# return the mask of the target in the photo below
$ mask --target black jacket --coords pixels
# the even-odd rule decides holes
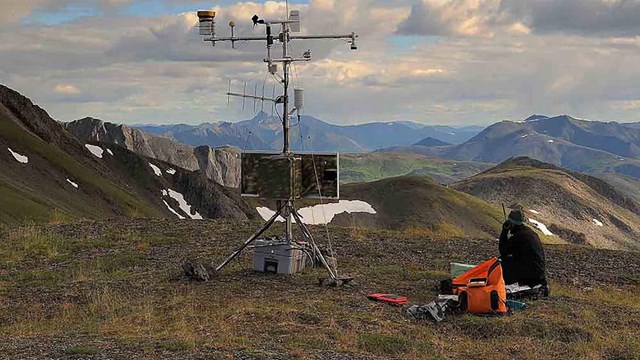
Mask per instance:
[[[507,284],[511,284],[517,282],[521,285],[525,285],[534,286],[538,284],[546,285],[545,266],[545,254],[539,236],[531,229],[524,225],[518,225],[513,227],[510,231],[513,236],[509,237],[509,230],[503,229],[499,241],[499,250],[501,255],[504,279]]]

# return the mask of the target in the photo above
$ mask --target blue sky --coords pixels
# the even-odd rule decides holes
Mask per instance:
[[[120,15],[127,16],[154,17],[172,15],[202,9],[208,8],[214,5],[219,5],[223,6],[238,3],[238,1],[229,0],[215,1],[191,1],[183,2],[172,0],[137,0],[109,9],[102,8],[99,3],[95,1],[73,2],[52,11],[35,12],[25,16],[22,20],[28,23],[43,23],[49,25],[56,25],[75,20],[82,17],[93,16],[100,16],[113,15],[114,12]],[[289,1],[290,6],[308,3],[308,1],[301,0],[299,1]],[[264,3],[264,0],[253,2],[260,3]]]
[[[303,86],[308,94],[306,113],[334,123],[348,124],[375,121],[411,120],[431,124],[486,124],[505,119],[520,120],[534,113],[566,114],[589,119],[637,121],[640,102],[640,1],[604,0],[547,0],[311,0],[290,2],[290,8],[301,10],[303,31],[313,33],[358,32],[359,51],[353,52],[341,41],[309,41],[292,45],[294,52],[313,49],[313,62],[296,65],[296,86]],[[25,0],[0,2],[0,81],[33,99],[61,121],[91,116],[122,123],[198,123],[206,121],[236,121],[252,117],[252,110],[233,103],[228,107],[225,93],[228,82],[273,85],[274,80],[266,75],[263,44],[246,44],[234,51],[223,44],[213,48],[202,42],[194,28],[196,10],[217,7],[219,34],[227,35],[227,21],[236,20],[240,33],[256,35],[262,30],[251,26],[249,18],[256,13],[262,16],[283,17],[284,2],[268,1],[259,2],[179,0]]]

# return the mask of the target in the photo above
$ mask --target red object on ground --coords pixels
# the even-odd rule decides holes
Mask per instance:
[[[406,297],[393,294],[388,294],[377,293],[373,294],[369,294],[367,297],[371,300],[382,302],[397,306],[407,304],[408,300],[408,298]]]

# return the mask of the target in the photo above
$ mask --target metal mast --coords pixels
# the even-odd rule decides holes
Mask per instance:
[[[290,137],[290,119],[294,112],[300,113],[301,109],[297,107],[291,108],[289,95],[290,81],[290,70],[292,63],[311,61],[311,51],[307,50],[298,58],[289,53],[289,43],[293,40],[328,39],[338,39],[346,41],[350,46],[351,50],[357,50],[356,41],[358,37],[354,32],[349,34],[311,35],[293,35],[300,32],[300,11],[292,10],[284,20],[261,19],[257,14],[251,18],[254,26],[265,25],[265,36],[235,36],[235,22],[231,21],[229,24],[231,36],[227,37],[218,37],[215,30],[215,19],[216,13],[212,11],[198,11],[200,34],[205,42],[209,42],[214,46],[219,42],[230,42],[234,49],[236,42],[249,41],[266,41],[267,56],[263,61],[267,63],[268,71],[279,78],[283,88],[283,94],[272,99],[264,96],[241,94],[229,91],[226,95],[273,102],[275,107],[280,103],[283,108],[281,119],[283,128],[283,144],[282,155],[291,156]],[[295,209],[293,191],[288,199],[278,202],[276,214],[265,226],[216,269],[219,270],[236,257],[242,249],[248,245],[273,224],[278,215],[284,216],[286,223],[286,230],[285,237],[287,242],[292,242],[292,222],[294,217],[306,237],[310,238],[311,234],[301,220]],[[274,58],[272,54],[272,48],[276,40],[282,44],[282,58]],[[336,279],[337,275],[326,262],[320,253],[321,262],[329,271],[332,278]],[[274,37],[272,31],[272,25],[280,25],[280,33]],[[278,73],[278,63],[282,64],[282,77]],[[290,171],[290,180],[294,177],[292,165]],[[302,103],[302,98],[295,103]]]

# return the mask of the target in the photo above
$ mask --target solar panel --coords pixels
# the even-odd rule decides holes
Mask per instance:
[[[259,152],[243,152],[241,164],[241,196],[269,199],[284,200],[291,198],[296,199],[317,199],[321,198],[339,199],[339,156],[335,153],[312,154],[306,153],[296,153],[290,154]]]

